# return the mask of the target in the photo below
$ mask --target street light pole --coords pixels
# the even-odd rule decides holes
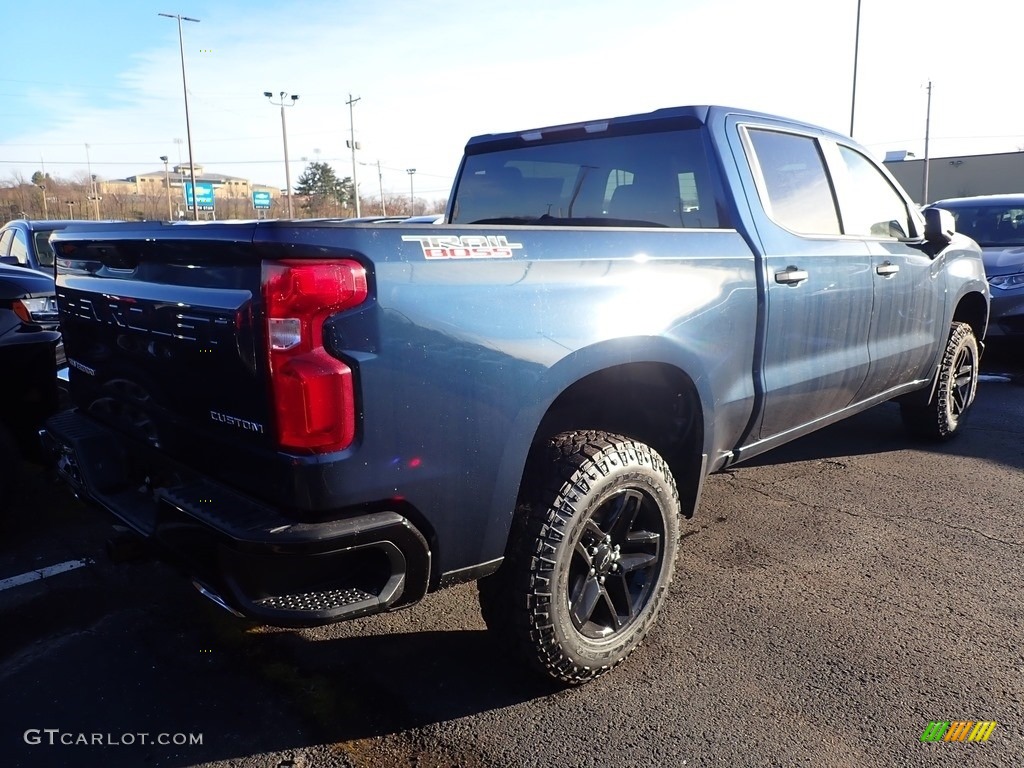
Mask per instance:
[[[178,218],[182,218],[184,214],[182,207],[187,207],[187,202],[185,194],[185,181],[184,174],[182,170],[183,166],[182,157],[182,148],[183,140],[180,138],[176,138],[172,141],[177,145],[178,157],[179,162],[176,171],[179,176],[179,182],[182,194],[182,199],[181,206],[178,210]]]
[[[929,192],[929,167],[930,163],[929,150],[930,128],[930,118],[932,87],[932,82],[929,80],[927,87],[927,100],[926,123],[924,153],[923,191],[921,204],[925,206],[928,202]]]
[[[850,124],[850,136],[853,137],[855,110],[857,77],[859,46],[861,7],[861,0],[857,1],[857,9],[853,71]]]
[[[165,166],[165,179],[166,195],[168,211],[168,221],[173,221],[173,214],[172,210],[170,186],[169,179],[168,156],[165,155],[160,157]]]
[[[414,184],[413,179],[416,169],[414,168],[410,168],[406,170],[409,175],[410,181],[410,216],[415,215],[414,192]]]
[[[271,104],[276,106],[280,106],[286,179],[286,188],[287,212],[290,219],[294,218],[288,151],[285,111],[285,106],[294,106],[299,96],[282,91],[279,93],[280,101],[278,102],[273,101],[273,94],[270,92],[264,92],[264,96],[267,97]]]
[[[194,220],[199,220],[193,149],[190,125],[188,98],[188,93],[181,21],[200,22],[197,19],[176,14],[158,13],[159,16],[178,19],[179,44],[182,74],[186,123],[190,173],[193,197],[192,206]]]
[[[350,111],[350,138],[349,145],[351,149],[353,195],[355,199],[355,215],[357,218],[361,216],[359,195],[358,191],[357,176],[355,153],[358,146],[354,138],[354,130],[353,105],[360,100],[360,97],[353,98],[350,93],[347,103]]]

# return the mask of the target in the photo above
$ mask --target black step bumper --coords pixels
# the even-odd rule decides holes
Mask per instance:
[[[430,551],[426,540],[407,518],[393,511],[364,512],[315,523],[301,522],[171,460],[152,447],[131,440],[73,409],[50,418],[41,434],[46,447],[55,454],[58,472],[80,498],[105,510],[154,544],[162,558],[182,568],[208,598],[240,615],[278,626],[313,626],[380,612],[416,602],[425,594],[429,580]]]

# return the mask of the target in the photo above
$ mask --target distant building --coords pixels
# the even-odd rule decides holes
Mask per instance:
[[[929,159],[928,200],[924,200],[924,159],[915,157],[911,152],[886,152],[884,165],[915,200],[921,204],[947,198],[1006,193],[1024,193],[1024,152],[1017,152],[947,157],[934,157]]]
[[[183,195],[184,185],[191,182],[189,165],[176,165],[165,175],[164,169],[139,174],[120,179],[97,182],[101,194],[133,194],[145,196],[165,196],[166,182],[169,181],[172,191],[178,189],[177,196]],[[279,197],[282,192],[278,188],[266,185],[252,183],[247,179],[222,174],[208,173],[198,164],[194,166],[196,183],[207,183],[213,186],[215,198],[227,199],[250,198],[253,191],[267,191],[273,197]]]

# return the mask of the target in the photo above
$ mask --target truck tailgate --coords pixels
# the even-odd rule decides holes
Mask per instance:
[[[252,249],[253,224],[195,226],[146,224],[112,225],[109,231],[56,235],[58,301],[68,361],[73,404],[105,424],[191,464],[232,451],[274,453],[274,436],[270,427],[271,405],[267,395],[267,363],[261,354],[263,329],[257,317],[260,311],[261,260]]]

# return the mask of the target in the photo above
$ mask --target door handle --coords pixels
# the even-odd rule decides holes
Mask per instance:
[[[783,271],[775,273],[775,282],[782,284],[795,285],[808,279],[810,274],[806,271],[790,266]]]
[[[899,272],[900,267],[887,261],[876,267],[876,273],[883,276],[889,277]]]

